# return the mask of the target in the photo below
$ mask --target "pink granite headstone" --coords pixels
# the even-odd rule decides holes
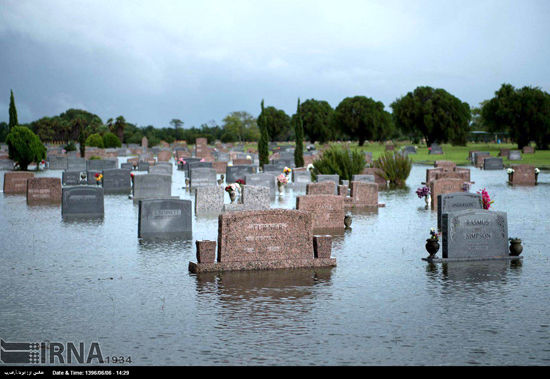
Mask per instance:
[[[27,204],[31,205],[38,204],[61,204],[62,194],[61,178],[41,177],[38,178],[30,178],[27,182]]]
[[[324,181],[322,182],[312,183],[308,183],[306,186],[306,194],[309,195],[319,195],[323,194],[328,195],[334,195],[336,192],[336,183],[332,181]]]
[[[314,231],[330,231],[339,232],[343,231],[345,227],[344,222],[345,213],[344,206],[344,197],[336,195],[306,195],[296,197],[296,209],[307,211],[312,213],[312,223]]]
[[[430,188],[431,204],[431,210],[437,210],[437,196],[441,194],[451,193],[458,192],[462,192],[463,188],[464,180],[460,179],[451,178],[435,179],[429,183]]]
[[[352,181],[351,184],[351,195],[352,203],[354,207],[378,207],[378,185],[375,183],[368,183],[364,182]]]
[[[313,242],[312,216],[309,212],[288,209],[273,209],[269,210],[221,213],[218,220],[218,251],[216,263],[189,263],[189,271],[196,273],[213,271],[256,270],[307,267],[330,267],[336,265],[336,260],[329,255],[327,240],[323,241],[321,248],[321,255],[326,257],[315,258]],[[209,244],[199,248],[212,249]]]
[[[27,180],[34,177],[34,173],[28,172],[6,172],[4,175],[4,182],[3,189],[4,193],[9,194],[25,194],[27,191]]]
[[[516,185],[536,185],[535,171],[535,167],[531,165],[521,164],[523,165],[513,165],[511,168],[515,170],[511,176],[511,184]]]

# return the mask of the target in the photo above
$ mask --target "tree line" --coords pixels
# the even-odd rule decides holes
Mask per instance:
[[[345,97],[334,109],[327,101],[314,99],[298,102],[296,113],[289,115],[284,111],[273,106],[265,106],[262,99],[258,118],[244,111],[233,112],[227,115],[219,126],[213,121],[198,127],[184,128],[184,122],[178,119],[170,120],[171,127],[158,128],[151,125],[141,127],[127,121],[121,116],[103,122],[99,116],[84,110],[70,109],[55,117],[44,117],[25,125],[43,141],[88,141],[93,134],[97,145],[96,135],[103,137],[109,135],[108,140],[114,141],[111,135],[115,135],[122,144],[140,144],[143,137],[147,137],[152,146],[163,140],[170,143],[176,140],[185,140],[192,145],[198,137],[206,137],[209,143],[219,140],[223,142],[289,141],[304,140],[322,143],[338,140],[356,140],[361,146],[367,141],[384,141],[392,139],[407,139],[417,143],[423,141],[429,146],[434,142],[465,146],[469,131],[478,130],[506,133],[520,148],[534,141],[539,149],[548,149],[550,142],[550,94],[537,87],[525,87],[517,89],[509,84],[502,84],[493,97],[481,103],[480,107],[473,108],[444,89],[421,86],[390,103],[391,113],[386,111],[383,102],[364,96]],[[12,91],[10,97],[10,124],[0,123],[0,141],[4,141],[12,125],[19,125]]]

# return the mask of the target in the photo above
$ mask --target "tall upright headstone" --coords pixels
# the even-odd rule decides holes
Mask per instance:
[[[192,239],[192,203],[190,200],[170,199],[146,199],[139,201],[138,226],[138,238],[173,238]]]

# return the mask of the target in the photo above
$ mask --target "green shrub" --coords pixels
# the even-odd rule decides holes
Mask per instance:
[[[113,133],[111,132],[107,132],[103,137],[103,141],[105,149],[106,148],[112,148],[121,147],[121,142],[117,136]]]
[[[8,146],[9,158],[16,162],[20,166],[21,170],[27,170],[29,164],[33,162],[39,163],[42,160],[46,158],[46,148],[40,140],[38,136],[27,127],[17,126],[13,126],[6,138],[6,142]]]
[[[405,155],[389,151],[382,155],[374,162],[374,166],[383,170],[383,174],[382,175],[386,181],[389,181],[391,186],[403,187],[410,173],[412,166],[412,160]]]
[[[358,148],[352,148],[342,147],[338,145],[331,145],[327,150],[323,152],[321,158],[313,162],[312,179],[315,180],[318,174],[335,174],[339,175],[340,180],[346,180],[351,181],[353,175],[356,175],[361,173],[365,167],[365,163],[366,163],[364,155]]]
[[[72,151],[76,151],[76,146],[74,142],[75,141],[69,141],[67,145],[64,146],[64,148],[67,152]]]
[[[102,158],[98,156],[92,156],[88,159],[91,160],[101,160]]]
[[[94,133],[87,137],[85,145],[87,146],[91,146],[94,147],[103,148],[104,146],[104,142],[102,136],[98,133]]]

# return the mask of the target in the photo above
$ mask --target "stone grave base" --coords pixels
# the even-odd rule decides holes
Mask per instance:
[[[503,260],[507,261],[522,260],[524,256],[504,256],[500,257],[470,258],[435,258],[431,259],[427,258],[422,258],[422,260],[432,263],[438,263],[457,262],[480,261],[488,261]]]
[[[265,270],[282,269],[305,268],[330,267],[336,267],[336,258],[311,258],[313,259],[289,260],[257,261],[243,262],[227,262],[201,263],[189,262],[189,270],[191,273],[214,272],[250,270]]]

